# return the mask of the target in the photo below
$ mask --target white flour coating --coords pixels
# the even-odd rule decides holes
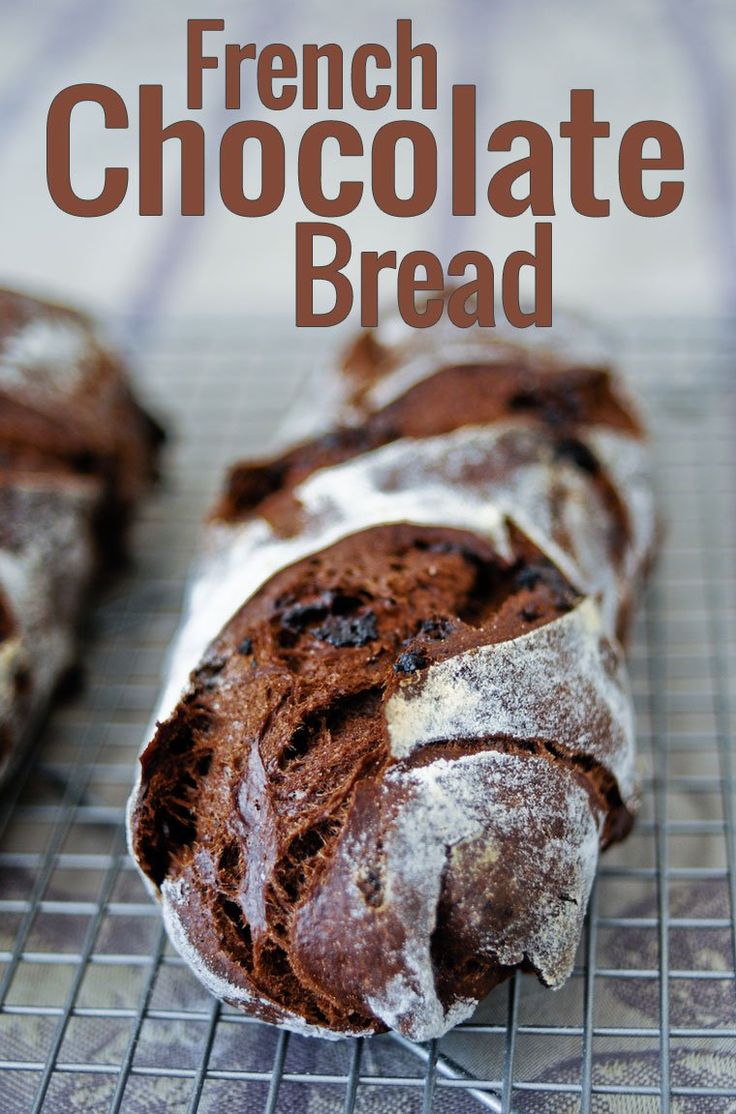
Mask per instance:
[[[32,318],[21,327],[0,342],[0,389],[20,389],[32,400],[50,394],[72,394],[80,385],[88,369],[92,350],[92,339],[89,325],[72,317],[41,315]]]
[[[65,624],[56,624],[53,613],[54,603],[50,593],[44,590],[43,576],[45,560],[42,546],[26,552],[19,556],[0,550],[0,590],[9,602],[12,615],[18,627],[19,640],[33,666],[33,692],[41,699],[45,698],[64,667],[71,658],[72,636]],[[84,554],[79,554],[85,568]]]
[[[504,965],[516,965],[526,956],[547,985],[559,986],[571,971],[598,856],[599,828],[586,791],[567,770],[541,758],[484,751],[452,760],[441,759],[408,772],[396,766],[388,771],[379,792],[388,799],[400,792],[402,800],[382,826],[383,908],[402,923],[404,942],[399,955],[392,955],[392,973],[381,988],[372,984],[368,1005],[383,1022],[416,1041],[437,1037],[471,1014],[478,1002],[464,998],[445,1010],[436,992],[431,946],[448,850],[466,850],[476,864],[489,863],[476,877],[468,877],[471,903],[477,886],[493,917],[496,847],[512,858],[518,889],[531,897],[522,927],[514,921],[508,925],[508,938],[490,928],[489,916],[476,922],[480,952]],[[359,941],[365,919],[382,915],[367,909],[358,885],[361,867],[375,852],[371,842],[377,833],[349,830],[339,854],[352,865],[346,904],[358,912],[354,932]],[[347,931],[347,926],[335,925],[332,932]],[[374,982],[381,979],[380,971],[373,972]]]
[[[241,524],[215,526],[210,532],[210,547],[195,571],[183,622],[167,662],[165,687],[155,715],[160,721],[170,714],[207,646],[237,610],[272,574],[348,535],[379,524],[401,522],[466,529],[490,539],[502,556],[510,553],[504,517],[514,522],[579,589],[599,595],[607,628],[613,630],[618,599],[618,581],[610,566],[606,521],[587,477],[564,460],[555,460],[543,434],[518,421],[479,427],[465,427],[436,437],[398,441],[312,474],[293,492],[304,508],[303,527],[295,538],[279,538],[265,520],[257,518]]]
[[[624,574],[628,578],[636,576],[641,570],[642,564],[654,548],[656,535],[656,508],[650,457],[647,445],[640,439],[606,427],[592,427],[585,435],[584,439],[607,473],[628,511],[632,535],[632,539]]]
[[[233,983],[214,972],[207,964],[204,957],[190,939],[182,919],[181,910],[186,909],[189,901],[188,882],[182,878],[172,881],[166,880],[161,884],[160,896],[163,919],[170,940],[178,953],[192,969],[200,980],[215,997],[244,1007],[253,1006],[280,1011],[284,1017],[276,1023],[279,1027],[302,1035],[337,1041],[345,1037],[366,1035],[370,1030],[337,1032],[307,1023],[303,1018],[271,1000],[255,994],[242,985]]]
[[[74,637],[68,615],[77,613],[77,602],[91,575],[93,552],[88,527],[97,488],[86,480],[66,480],[60,485],[37,476],[29,479],[14,478],[11,492],[0,489],[0,515],[8,515],[8,540],[0,552],[0,593],[7,602],[15,625],[12,639],[1,645],[6,649],[0,659],[0,725],[4,725],[13,742],[17,743],[44,708],[60,676],[73,659]],[[19,715],[14,679],[19,669],[27,669],[30,682],[30,712]],[[6,647],[15,644],[13,653]]]
[[[414,965],[404,972],[392,976],[379,994],[367,996],[366,1003],[370,1010],[387,1026],[414,1041],[420,1042],[438,1038],[453,1028],[470,1018],[479,1004],[479,1000],[472,998],[461,998],[445,1009],[436,993],[428,946],[426,952],[422,947],[404,954],[408,962],[414,961]]]
[[[593,757],[616,776],[623,799],[631,804],[635,790],[635,736],[627,678],[622,659],[611,663],[610,673],[601,666],[600,640],[603,633],[598,610],[590,599],[583,600],[577,607],[553,622],[505,642],[481,646],[432,665],[414,681],[408,681],[388,700],[385,710],[392,754],[400,760],[430,742],[457,739],[476,739],[495,735],[562,743],[567,749]]]

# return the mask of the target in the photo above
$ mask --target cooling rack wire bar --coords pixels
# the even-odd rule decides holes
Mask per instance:
[[[642,812],[630,840],[604,856],[573,978],[554,994],[523,975],[493,993],[471,1021],[439,1041],[420,1047],[391,1036],[332,1044],[278,1032],[212,1001],[173,952],[125,850],[123,814],[135,758],[155,696],[162,657],[176,625],[186,574],[197,544],[200,519],[229,461],[265,450],[287,402],[297,397],[326,340],[317,331],[287,347],[272,326],[244,321],[164,322],[134,356],[151,398],[177,432],[166,458],[165,479],[143,510],[136,537],[137,565],[102,598],[84,634],[86,686],[55,711],[34,754],[2,798],[0,816],[0,1111],[234,1112],[405,1114],[430,1111],[451,1114],[480,1111],[723,1114],[736,1111],[736,870],[732,733],[736,652],[735,489],[736,343],[724,323],[649,322],[624,329],[619,339],[623,367],[645,398],[656,437],[657,475],[666,528],[663,548],[630,653],[644,781]]]

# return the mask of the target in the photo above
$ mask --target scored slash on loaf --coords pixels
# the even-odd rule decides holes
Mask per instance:
[[[75,660],[75,637],[85,600],[96,574],[119,563],[124,551],[125,532],[134,504],[151,478],[161,431],[133,398],[122,367],[99,336],[92,322],[76,311],[7,290],[0,290],[0,777],[4,776],[42,715],[57,685]]]
[[[211,518],[157,712],[129,809],[130,849],[161,905],[172,942],[213,993],[260,1019],[321,1036],[357,1035],[393,1028],[414,1039],[434,1038],[471,1014],[480,999],[518,967],[557,987],[571,972],[600,849],[627,835],[637,803],[632,710],[622,653],[635,600],[655,548],[655,518],[643,428],[625,393],[603,364],[473,331],[413,333],[389,326],[357,338],[345,357],[336,425],[269,461],[235,465]]]

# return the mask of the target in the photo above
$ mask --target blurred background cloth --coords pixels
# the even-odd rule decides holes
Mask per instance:
[[[498,123],[523,117],[541,122],[555,138],[554,300],[601,314],[732,316],[736,310],[736,7],[732,0],[517,0],[433,0],[356,4],[326,0],[198,0],[40,0],[31,6],[0,0],[0,281],[80,301],[96,310],[150,320],[161,314],[281,313],[293,320],[295,221],[312,219],[298,197],[295,176],[297,146],[304,127],[329,113],[292,110],[268,114],[248,95],[254,84],[246,79],[242,112],[224,112],[224,70],[204,73],[204,111],[190,114],[186,107],[186,18],[225,18],[225,32],[206,37],[204,47],[222,50],[226,41],[300,44],[338,41],[347,51],[368,40],[394,47],[396,18],[414,19],[414,41],[431,41],[439,52],[439,110],[416,115],[434,126],[440,149],[439,198],[428,214],[411,220],[386,217],[365,197],[357,211],[340,221],[352,236],[354,251],[432,249],[446,262],[454,251],[476,247],[501,264],[511,250],[532,248],[532,218],[502,219],[492,213],[484,200],[488,174],[510,156],[484,154],[486,138]],[[122,93],[130,112],[130,131],[104,131],[97,107],[77,108],[73,136],[74,181],[81,193],[99,192],[103,165],[137,164],[137,85],[163,83],[165,122],[191,116],[203,124],[208,132],[207,216],[179,216],[179,144],[166,143],[164,216],[139,217],[135,169],[124,205],[105,218],[74,218],[59,211],[48,194],[45,173],[45,124],[49,105],[60,88],[82,81],[105,83]],[[290,179],[282,207],[269,217],[249,221],[225,210],[218,190],[218,143],[225,125],[260,114],[284,130]],[[677,127],[685,147],[685,199],[672,216],[643,219],[625,210],[617,188],[618,139],[631,122],[661,118]],[[568,197],[569,144],[559,139],[559,122],[568,117],[570,88],[594,88],[597,118],[611,121],[611,140],[597,140],[597,194],[612,197],[610,218],[590,220],[574,213]],[[449,214],[449,86],[460,82],[478,84],[478,217],[453,219]],[[345,115],[369,138],[397,109],[364,114],[346,105]],[[369,156],[348,164],[368,174]]]

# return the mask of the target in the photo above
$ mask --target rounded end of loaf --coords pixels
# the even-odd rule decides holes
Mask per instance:
[[[507,523],[501,544],[461,530],[399,523],[356,533],[285,568],[266,582],[234,615],[202,659],[173,715],[161,724],[142,757],[141,782],[130,808],[131,846],[138,865],[160,895],[171,940],[212,992],[256,1017],[300,1031],[352,1035],[392,1028],[416,1040],[439,1035],[469,1013],[488,990],[519,966],[558,986],[571,969],[599,848],[630,824],[633,741],[625,714],[625,676],[619,654],[603,634],[595,611],[553,563],[519,530]]]

